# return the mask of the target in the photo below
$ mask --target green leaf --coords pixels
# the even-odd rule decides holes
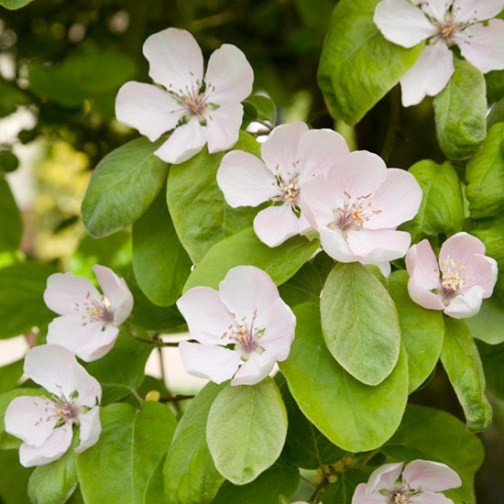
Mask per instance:
[[[478,340],[477,344],[481,358],[487,383],[488,389],[500,399],[504,401],[504,374],[502,371],[504,368],[504,343],[493,345],[486,344]]]
[[[224,479],[217,470],[210,454],[206,441],[206,429],[208,414],[211,406],[217,396],[224,386],[208,383],[191,402],[178,425],[168,453],[163,471],[164,476],[165,502],[169,504],[209,504],[215,496]]]
[[[408,357],[409,381],[409,392],[416,390],[428,377],[434,370],[442,350],[444,338],[444,324],[442,311],[426,310],[411,300],[407,289],[408,273],[403,270],[392,272],[388,282],[388,289],[398,311],[401,330],[401,340],[406,350]]]
[[[80,487],[85,503],[117,504],[119,496],[121,504],[135,504],[144,502],[144,494],[151,477],[169,447],[176,425],[176,421],[168,406],[155,402],[146,402],[138,412],[126,403],[113,404],[101,409],[102,433],[97,444],[77,456],[76,464]]]
[[[147,484],[142,503],[145,504],[159,504],[160,500],[164,493],[164,488],[163,469],[166,457],[163,457],[149,479]]]
[[[463,486],[459,489],[452,490],[445,494],[455,500],[457,504],[475,504],[473,484],[474,475],[481,465],[484,458],[483,446],[477,436],[467,431],[463,423],[452,415],[439,410],[409,404],[399,429],[381,450],[386,454],[399,461],[408,461],[416,459],[432,460],[446,464],[457,472],[463,481]]]
[[[238,486],[226,481],[221,487],[216,497],[211,504],[228,504],[232,503],[247,504],[278,504],[280,495],[291,497],[295,492],[299,482],[299,470],[295,467],[279,462],[275,464],[270,468],[257,477],[254,481],[245,485]]]
[[[446,330],[444,344],[440,359],[464,411],[468,428],[475,431],[487,429],[492,421],[492,409],[485,396],[485,378],[480,357],[476,346],[468,328],[464,321],[445,317],[445,324]]]
[[[50,322],[56,315],[47,309],[43,300],[43,293],[46,287],[47,277],[56,272],[53,268],[45,264],[32,262],[25,262],[11,265],[0,269],[0,321],[0,339],[14,337],[27,332],[34,326],[42,326]]]
[[[487,128],[489,128],[495,124],[504,121],[504,98],[503,98],[493,105],[488,114],[486,119],[487,123]]]
[[[318,82],[331,114],[334,118],[341,119],[351,125],[355,124],[390,90],[396,85],[409,68],[413,65],[423,49],[423,43],[409,50],[388,41],[382,36],[373,20],[374,9],[380,0],[341,0],[335,8],[325,40],[318,71]]]
[[[217,288],[219,283],[231,268],[240,265],[250,265],[255,266],[266,271],[277,285],[281,284],[294,275],[304,263],[308,261],[318,249],[319,245],[318,240],[309,241],[303,237],[297,236],[292,238],[275,248],[271,248],[261,242],[256,236],[252,228],[247,228],[221,241],[213,246],[192,272],[184,288],[184,292],[192,287],[202,285]]]
[[[228,384],[217,396],[209,411],[207,427],[207,441],[210,452],[217,468],[224,477],[236,485],[241,485],[251,482],[272,465],[280,455],[287,433],[287,413],[280,392],[271,378],[267,378],[254,386],[232,386]]]
[[[243,102],[244,110],[244,122],[249,123],[255,121],[267,122],[274,126],[276,122],[276,106],[272,99],[268,96],[253,94]]]
[[[60,458],[52,463],[36,467],[30,476],[28,484],[28,494],[32,504],[64,504],[74,492],[78,484],[75,466],[75,453],[71,448]]]
[[[481,72],[465,60],[454,58],[455,71],[445,88],[433,99],[435,116],[437,139],[442,150],[447,157],[453,159],[464,159],[472,156],[486,136],[486,119],[487,109],[485,80]]]
[[[394,303],[385,288],[373,274],[358,262],[348,264],[337,264],[329,275],[322,291],[320,303],[322,331],[328,349],[340,365],[356,379],[367,385],[378,385],[392,372],[398,360],[400,348],[401,334],[397,312]]]
[[[467,184],[466,195],[469,202],[470,215],[474,219],[479,219],[488,217],[492,217],[501,213],[504,209],[504,155],[502,151],[502,145],[504,141],[504,122],[500,122],[492,126],[489,130],[486,138],[482,145],[480,150],[468,164],[466,170],[466,176]]]
[[[139,220],[133,224],[133,266],[137,282],[150,301],[157,305],[164,306],[172,306],[180,296],[184,285],[189,275],[192,263],[179,240],[166,206],[165,196],[161,192],[151,206]]]
[[[82,214],[84,222],[89,233],[96,238],[103,237],[122,229],[135,221],[146,211],[162,188],[167,176],[168,168],[166,164],[153,154],[161,141],[153,144],[145,138],[139,138],[119,147],[103,158],[95,169],[90,180],[82,205]]]
[[[18,460],[18,452],[13,450],[0,451],[0,473],[2,476],[0,479],[0,502],[3,504],[24,504],[29,502],[27,491],[28,480],[31,470],[21,466]]]
[[[22,227],[21,216],[7,181],[0,176],[0,252],[15,250],[19,248],[22,236]]]
[[[495,70],[497,71],[492,71],[485,74],[486,85],[487,89],[488,102],[491,103],[496,102],[501,99],[504,95],[504,71],[500,70]]]
[[[323,285],[322,277],[319,271],[311,262],[306,262],[297,273],[286,282],[281,285],[279,289],[280,295],[284,301],[292,307],[307,302],[318,302]]]
[[[369,475],[362,470],[354,469],[349,469],[341,473],[336,474],[337,479],[335,483],[329,484],[319,496],[322,500],[322,504],[351,504],[355,489],[359,483],[367,482]]]
[[[14,171],[18,168],[19,164],[19,160],[17,156],[10,150],[0,150],[0,172],[8,173]],[[4,181],[1,178],[0,181]]]
[[[294,310],[297,320],[296,334],[288,359],[279,365],[288,382],[290,391],[304,414],[330,441],[345,450],[355,452],[372,450],[380,446],[391,436],[398,426],[405,408],[408,394],[408,372],[406,352],[401,352],[398,363],[390,376],[378,386],[372,387],[359,382],[350,375],[336,362],[323,343],[320,321],[319,305],[312,303],[297,306]]]
[[[4,117],[14,113],[19,105],[25,105],[30,103],[31,101],[27,94],[17,86],[16,82],[7,81],[0,77],[0,117]],[[3,161],[0,160],[0,171],[10,171],[5,169],[3,165]],[[13,157],[9,156],[7,157],[11,157],[11,163]],[[4,2],[7,0],[1,0]]]
[[[465,321],[473,337],[483,341],[488,344],[495,345],[504,342],[504,303],[494,298],[491,298],[484,301],[482,305],[479,313],[475,316],[466,319]]]
[[[24,358],[19,360],[11,363],[0,367],[0,393],[8,391],[15,387],[19,382],[23,373],[23,368]]]
[[[247,207],[232,210],[226,203],[224,197],[216,182],[216,174],[224,153],[209,154],[205,148],[200,153],[184,163],[171,166],[167,189],[167,195],[168,207],[176,230],[181,242],[196,265],[214,244],[250,225],[258,209]],[[233,148],[259,155],[259,144],[248,134],[241,131],[239,141]]]
[[[27,5],[33,1],[34,0],[0,0],[0,5],[10,10],[16,10],[21,8]]]
[[[414,164],[409,170],[420,185],[423,193],[421,204],[418,212],[413,220],[403,225],[401,229],[408,231],[412,236],[412,242],[417,242],[426,237],[436,237],[440,234],[451,235],[461,231],[464,223],[464,207],[460,181],[454,168],[449,162],[439,164],[430,160],[423,160]]]

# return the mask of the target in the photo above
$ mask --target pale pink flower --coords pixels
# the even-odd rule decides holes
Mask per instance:
[[[417,105],[426,95],[435,96],[445,87],[454,71],[453,54],[450,48],[455,45],[459,47],[462,56],[483,73],[504,68],[504,21],[500,19],[491,19],[504,9],[504,0],[382,0],[376,7],[374,21],[384,36],[392,42],[407,48],[413,47],[422,41],[428,40],[418,60],[400,81],[402,90],[402,102],[404,106]]]
[[[149,77],[164,87],[131,81],[123,85],[116,98],[116,115],[118,120],[136,129],[152,141],[157,140],[163,133],[174,130],[168,139],[154,153],[168,163],[182,163],[196,154],[207,144],[210,153],[229,149],[237,142],[243,115],[242,101],[252,92],[253,71],[244,54],[234,45],[224,44],[210,55],[206,75],[204,73],[202,52],[193,36],[184,29],[168,28],[147,38],[142,50],[150,65]]]
[[[61,316],[53,320],[49,325],[47,339],[48,343],[64,346],[86,362],[95,360],[103,356],[113,347],[119,332],[119,327],[129,316],[133,307],[133,297],[124,280],[116,275],[111,269],[98,265],[94,265],[93,270],[103,291],[103,295],[86,279],[76,276],[71,273],[57,273],[50,276],[47,281],[47,287],[44,293],[44,301],[49,308]]]
[[[406,256],[406,264],[409,275],[408,290],[413,301],[427,309],[436,310],[442,310],[448,315],[457,319],[472,317],[479,312],[483,299],[491,296],[497,277],[497,264],[494,259],[485,255],[485,246],[479,239],[464,232],[454,235],[445,241],[441,248],[439,256],[439,265],[429,241],[425,239],[418,244],[411,247]]]
[[[406,465],[403,470],[403,463],[392,463],[383,465],[372,473],[367,483],[361,483],[356,488],[352,500],[352,504],[453,504],[452,500],[447,498],[440,492],[461,486],[462,482],[457,473],[445,464],[431,461],[415,460]]]
[[[395,230],[398,225],[413,218],[417,212],[422,198],[422,190],[412,174],[400,169],[388,168],[380,157],[367,151],[355,151],[340,159],[336,165],[324,176],[319,176],[308,182],[304,187],[302,197],[302,207],[304,214],[313,226],[319,231],[322,248],[334,259],[341,262],[358,262],[378,265],[386,274],[390,267],[388,261],[403,257],[407,252],[411,239],[409,233]]]
[[[43,396],[21,396],[10,402],[5,414],[5,431],[23,440],[20,447],[19,454],[21,464],[26,467],[47,464],[61,457],[71,446],[74,426],[79,428],[79,445],[74,449],[79,454],[97,442],[101,432],[99,409],[102,391],[99,382],[87,373],[85,369],[77,363],[75,356],[68,350],[58,345],[45,345],[32,348],[25,357],[24,371],[29,378],[46,389],[51,394],[50,398]]]
[[[262,161],[252,154],[241,151],[232,151],[225,155],[217,173],[217,182],[224,194],[226,200],[231,207],[248,206],[256,206],[268,200],[275,204],[260,211],[254,219],[254,230],[261,241],[271,247],[275,247],[294,235],[301,234],[312,228],[304,216],[299,204],[304,184],[318,174],[326,173],[340,158],[348,154],[348,148],[342,136],[331,130],[309,130],[306,124],[298,122],[277,126],[261,147]]]
[[[296,320],[291,310],[279,296],[278,289],[267,273],[253,266],[239,266],[229,270],[225,278],[219,285],[219,291],[206,287],[196,287],[189,290],[178,300],[177,305],[187,322],[190,335],[200,343],[181,342],[179,347],[184,367],[188,373],[219,383],[232,378],[231,385],[252,385],[258,383],[270,373],[275,363],[287,359],[294,336]]]

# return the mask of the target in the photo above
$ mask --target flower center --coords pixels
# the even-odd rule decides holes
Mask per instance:
[[[82,326],[84,327],[89,323],[102,321],[105,325],[114,323],[114,314],[110,307],[110,302],[105,296],[101,296],[101,303],[92,298],[91,294],[88,292],[86,295],[86,300],[82,303],[76,302],[74,308],[77,312],[82,313]]]
[[[464,28],[465,24],[455,22],[449,17],[441,23],[435,23],[437,29],[437,33],[433,42],[437,41],[440,38],[444,40],[448,45],[452,45],[454,43],[453,40],[454,35],[459,31]]]
[[[411,502],[409,498],[409,495],[405,494],[402,492],[394,492],[391,497],[392,497],[391,503],[394,504],[408,504]]]
[[[440,265],[442,279],[441,277],[442,294],[445,299],[448,300],[454,297],[457,293],[465,284],[469,279],[465,278],[466,269],[460,261],[456,263],[455,261],[448,256]]]
[[[336,220],[333,224],[333,227],[336,227],[345,232],[349,230],[358,230],[362,228],[365,222],[369,221],[372,214],[376,215],[381,213],[381,210],[372,210],[372,205],[369,199],[372,195],[371,193],[366,195],[360,196],[353,201],[351,196],[348,192],[344,191],[345,201],[342,207],[338,207],[335,211]]]
[[[257,311],[255,311],[249,323],[246,316],[239,320],[236,319],[236,314],[230,313],[234,319],[234,323],[229,325],[228,331],[224,333],[222,337],[227,337],[236,343],[243,353],[242,359],[247,360],[249,354],[253,352],[261,353],[263,351],[259,341],[265,332],[265,328],[259,329],[255,327],[255,323],[257,316]]]
[[[205,113],[207,109],[206,98],[207,100],[205,93],[201,93],[193,88],[188,90],[183,98],[183,106],[187,111],[189,115],[198,117],[199,122],[206,122]]]

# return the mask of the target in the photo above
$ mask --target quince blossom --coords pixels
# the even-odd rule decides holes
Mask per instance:
[[[60,315],[49,324],[47,338],[47,343],[60,345],[70,350],[80,358],[87,362],[95,360],[103,356],[113,347],[119,332],[119,327],[129,316],[133,307],[133,297],[124,280],[116,275],[111,269],[96,264],[93,269],[104,294],[100,294],[90,281],[76,276],[71,273],[57,273],[50,276],[47,281],[47,287],[44,293],[44,301],[49,308]]]
[[[408,291],[413,301],[427,309],[436,310],[443,310],[445,314],[457,319],[472,317],[479,312],[483,299],[490,297],[497,279],[497,264],[494,259],[485,255],[485,246],[479,239],[464,232],[453,235],[444,242],[441,248],[439,256],[439,265],[430,244],[426,239],[410,248],[406,256],[406,265],[410,277],[408,283]]]
[[[355,151],[339,159],[334,167],[324,176],[318,176],[306,184],[303,189],[301,206],[307,218],[320,235],[322,248],[334,259],[341,262],[358,262],[377,265],[387,275],[390,270],[389,261],[403,257],[409,248],[411,238],[408,232],[395,230],[398,225],[413,218],[419,209],[423,193],[418,183],[410,173],[400,169],[388,168],[380,157],[367,151]]]
[[[232,151],[225,155],[217,173],[217,182],[224,195],[226,200],[231,207],[248,206],[256,206],[269,200],[276,203],[260,211],[254,219],[254,230],[261,241],[271,247],[278,246],[292,236],[304,233],[312,228],[306,219],[300,206],[300,200],[304,184],[318,174],[326,173],[342,156],[346,156],[349,150],[342,136],[331,130],[309,130],[306,124],[298,122],[277,126],[261,146],[262,161],[252,154],[241,151]]]
[[[444,464],[432,461],[414,460],[406,465],[403,470],[403,463],[392,463],[381,466],[372,473],[367,483],[361,483],[356,488],[352,500],[352,504],[453,504],[452,500],[439,493],[443,491],[461,486],[461,480],[456,472]]]
[[[205,76],[203,72],[203,55],[194,37],[187,31],[175,28],[168,28],[147,38],[142,50],[150,65],[149,76],[164,87],[132,81],[125,84],[120,88],[116,100],[116,115],[118,120],[136,129],[152,141],[157,140],[163,133],[173,130],[169,138],[154,153],[168,163],[182,163],[196,154],[207,144],[210,153],[229,149],[237,142],[243,115],[242,101],[252,92],[253,71],[244,54],[235,45],[225,44],[211,54]]]
[[[77,363],[74,354],[59,345],[45,345],[32,348],[25,357],[24,370],[28,377],[48,391],[52,397],[38,396],[20,396],[11,401],[5,413],[5,431],[23,440],[19,451],[20,463],[25,467],[47,464],[61,457],[70,447],[72,443],[74,426],[79,427],[79,444],[74,450],[79,454],[97,442],[101,432],[99,409],[102,391],[98,381],[87,373],[85,369]]]
[[[454,71],[453,54],[449,47],[458,46],[463,57],[483,73],[504,68],[504,19],[491,19],[504,9],[504,0],[382,0],[376,7],[374,21],[386,39],[408,49],[427,39],[427,43],[419,58],[413,66],[401,79],[402,100],[403,106],[417,105],[426,95],[435,96],[445,87]]]
[[[219,283],[219,291],[206,287],[195,287],[186,292],[177,302],[177,306],[187,322],[190,334],[198,343],[184,341],[179,344],[182,361],[187,372],[196,376],[208,379],[218,384],[231,378],[231,385],[252,385],[258,383],[270,373],[275,363],[286,359],[289,353],[295,330],[296,320],[291,310],[279,296],[278,289],[267,273],[253,266],[238,266],[230,270],[223,281]]]

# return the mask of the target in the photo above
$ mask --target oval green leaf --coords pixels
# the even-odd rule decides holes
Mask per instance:
[[[210,452],[218,470],[226,479],[237,485],[243,485],[254,480],[277,460],[284,444],[287,432],[287,413],[280,392],[271,378],[267,378],[254,386],[228,386],[221,391],[210,408],[207,426],[207,441]]]
[[[476,316],[466,319],[466,323],[473,337],[483,341],[488,344],[495,345],[504,342],[504,302],[494,298],[491,298],[484,301],[479,312]]]
[[[22,236],[22,227],[21,216],[7,181],[0,175],[0,252],[17,250],[20,244]]]
[[[401,333],[397,311],[393,301],[383,285],[369,270],[359,263],[337,264],[328,276],[321,294],[321,301],[320,305],[322,330],[327,347],[339,364],[356,379],[367,385],[378,385],[392,372],[398,360],[400,348]]]

